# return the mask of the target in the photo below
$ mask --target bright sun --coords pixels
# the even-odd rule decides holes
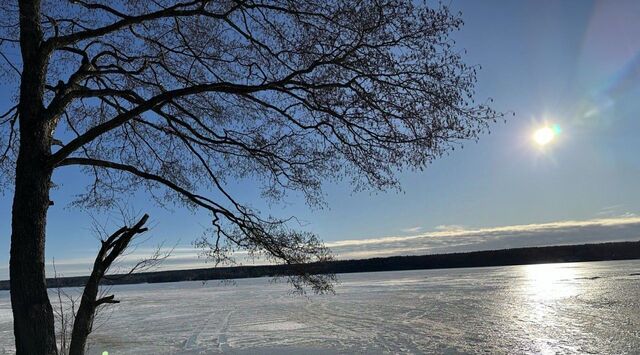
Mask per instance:
[[[535,131],[533,135],[533,139],[536,144],[540,146],[544,146],[548,144],[553,141],[556,136],[560,131],[558,126],[554,125],[552,128],[547,126],[540,128]]]

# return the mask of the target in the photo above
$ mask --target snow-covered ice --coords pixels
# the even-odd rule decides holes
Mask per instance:
[[[369,273],[341,275],[336,295],[302,297],[289,294],[290,286],[285,283],[274,283],[266,279],[243,279],[231,284],[216,281],[117,286],[111,290],[122,302],[101,314],[89,343],[89,354],[155,354],[270,353],[275,354],[382,353],[632,353],[640,348],[640,275],[640,261],[625,261],[417,271]],[[12,332],[9,294],[3,290],[0,294],[0,353],[12,353]]]

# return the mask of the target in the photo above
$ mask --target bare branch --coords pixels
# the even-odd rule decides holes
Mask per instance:
[[[144,22],[164,18],[190,16],[203,13],[202,8],[209,1],[205,0],[197,0],[189,2],[180,3],[164,9],[150,13],[138,16],[132,16],[126,15],[104,5],[92,4],[80,1],[78,3],[88,8],[105,10],[122,18],[122,19],[111,24],[100,28],[90,29],[63,36],[50,38],[45,44],[45,47],[53,48],[57,48],[70,45],[81,41],[106,35],[135,24],[140,24]],[[190,9],[189,8],[195,5],[199,7]]]
[[[4,52],[0,51],[0,55],[9,66],[20,78],[22,75],[21,71],[16,67],[16,65],[11,62],[7,57]]]

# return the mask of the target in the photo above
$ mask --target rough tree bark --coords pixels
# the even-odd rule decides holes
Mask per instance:
[[[21,0],[20,5],[20,41],[23,60],[23,68],[18,109],[20,117],[20,136],[21,142],[16,165],[15,191],[12,210],[12,227],[10,261],[10,284],[17,354],[56,354],[54,315],[47,293],[44,264],[45,260],[45,244],[46,214],[50,204],[49,193],[52,169],[49,165],[49,160],[52,135],[51,123],[43,118],[44,113],[43,98],[46,62],[40,50],[42,39],[39,15],[40,3],[36,0]]]
[[[53,312],[47,293],[44,269],[46,216],[49,203],[49,189],[51,170],[42,168],[45,163],[46,152],[42,151],[39,141],[46,140],[42,128],[34,127],[33,131],[26,127],[21,129],[34,136],[33,144],[27,143],[21,145],[16,172],[16,182],[12,213],[12,227],[10,261],[10,281],[12,306],[14,317],[14,330],[17,354],[57,354],[56,349]],[[27,135],[22,133],[23,138]]]

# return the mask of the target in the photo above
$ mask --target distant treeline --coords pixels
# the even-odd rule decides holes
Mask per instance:
[[[325,263],[317,263],[305,265],[304,270],[310,273],[345,273],[447,268],[480,267],[546,263],[640,259],[640,241],[636,242],[623,242],[575,245],[519,248],[473,252],[412,256],[400,256],[352,260],[341,260]],[[221,267],[186,270],[148,272],[125,275],[112,275],[102,283],[110,285],[125,284],[172,282],[183,281],[233,279],[259,277],[269,277],[287,275],[302,266],[273,265],[255,266]],[[82,277],[67,277],[47,280],[48,287],[83,287],[88,277]],[[9,290],[9,281],[0,281],[0,290]]]

